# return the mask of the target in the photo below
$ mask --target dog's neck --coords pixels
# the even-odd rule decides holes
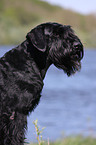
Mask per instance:
[[[29,43],[31,42],[25,41],[24,40],[24,44],[23,42],[24,46],[28,49],[27,50],[30,54],[32,58],[33,58],[37,65],[40,71],[42,78],[44,79],[46,73],[51,64],[52,64],[48,56],[48,52],[44,54],[41,53],[43,52],[39,52],[39,55],[38,54],[38,50],[35,49],[37,48],[33,48],[35,47],[31,44]],[[39,56],[40,54],[41,56],[40,58]],[[43,62],[43,66],[42,64]]]
[[[44,78],[48,69],[52,63],[48,60],[48,59],[47,57],[46,64],[45,68],[41,70],[41,75],[44,80]]]

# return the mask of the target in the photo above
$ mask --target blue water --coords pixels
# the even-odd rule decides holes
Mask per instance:
[[[93,135],[91,136],[96,136],[96,88],[96,50],[87,50],[86,49],[84,58],[82,61],[82,67],[81,71],[77,73],[73,76],[69,77],[66,76],[63,71],[59,70],[52,65],[48,71],[45,78],[44,83],[45,84],[42,92],[42,96],[39,104],[35,110],[35,111],[31,113],[30,117],[28,117],[28,130],[26,134],[26,136],[29,142],[32,141],[36,141],[35,136],[35,129],[33,123],[34,120],[38,119],[38,123],[40,127],[40,128],[45,127],[46,127],[43,132],[43,139],[55,140],[63,136],[83,134],[84,136]],[[7,51],[11,48],[7,47],[3,46],[4,47],[0,47],[0,56],[1,56]]]

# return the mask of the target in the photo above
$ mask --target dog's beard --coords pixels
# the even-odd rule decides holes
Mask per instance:
[[[63,69],[65,73],[69,76],[73,75],[74,74],[78,71],[80,71],[81,67],[81,62],[80,62],[83,56],[83,50],[78,48],[79,49],[74,49],[70,48],[72,49],[62,49],[64,50],[63,52],[61,48],[61,50],[58,51],[58,49],[54,50],[54,49],[51,50],[50,55],[50,59],[55,66],[60,69]]]
[[[55,66],[60,69],[63,69],[65,73],[69,76],[70,76],[74,74],[78,71],[80,71],[81,67],[81,63],[77,61],[70,61],[63,64],[62,62],[62,64],[58,63],[54,63]]]
[[[78,71],[80,71],[81,67],[81,62],[80,62],[83,57],[83,47],[81,44],[80,47],[77,48],[77,47],[70,48],[70,45],[68,48],[64,48],[62,45],[62,49],[58,49],[57,47],[54,49],[55,48],[51,48],[49,56],[51,61],[57,68],[62,69],[63,69],[65,73],[69,76],[70,76],[74,74]],[[61,48],[61,44],[60,47],[58,48]],[[55,45],[51,46],[53,47]]]
[[[76,59],[74,54],[74,57],[73,55],[69,56],[65,57],[67,56],[62,56],[62,53],[61,55],[58,53],[53,55],[56,57],[52,57],[52,54],[51,57],[52,62],[57,68],[62,69],[63,69],[65,73],[69,76],[73,75],[74,74],[78,71],[80,71],[81,67],[81,63],[80,60]]]
[[[81,63],[77,61],[76,61],[69,62],[72,64],[70,65],[67,67],[67,66],[63,69],[65,73],[67,73],[68,76],[70,76],[74,74],[78,71],[80,71],[81,67]]]

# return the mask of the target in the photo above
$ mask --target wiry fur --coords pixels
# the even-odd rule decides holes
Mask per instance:
[[[47,70],[52,63],[57,67],[64,70],[65,73],[69,76],[80,70],[81,66],[80,60],[83,58],[83,46],[80,40],[74,33],[70,26],[64,26],[60,24],[54,23],[44,23],[31,30],[32,31],[28,33],[24,42],[15,48],[6,53],[0,60],[0,145],[23,145],[25,136],[25,131],[27,128],[27,115],[32,111],[33,111],[38,104],[41,96],[40,94],[42,90],[43,86],[43,80],[45,76]]]

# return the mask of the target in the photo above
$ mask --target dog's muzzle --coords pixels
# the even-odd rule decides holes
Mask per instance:
[[[74,51],[73,51],[75,54],[75,59],[79,61],[83,58],[84,54],[83,47],[82,43],[78,42],[75,42],[74,45]]]

